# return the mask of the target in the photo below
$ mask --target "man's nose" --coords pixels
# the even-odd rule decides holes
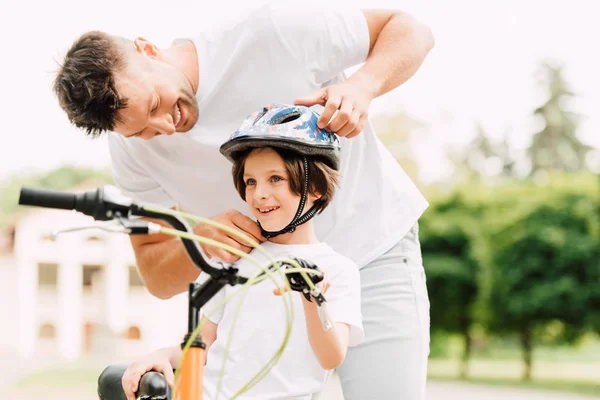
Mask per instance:
[[[165,113],[158,115],[153,116],[151,120],[150,126],[157,134],[172,135],[175,131],[175,126],[172,115],[165,112]]]

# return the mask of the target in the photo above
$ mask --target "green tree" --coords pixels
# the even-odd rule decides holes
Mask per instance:
[[[413,181],[418,185],[419,177],[419,165],[414,155],[413,148],[411,144],[411,138],[414,133],[418,131],[422,131],[425,127],[424,123],[404,113],[391,114],[393,115],[379,114],[373,118],[373,125],[378,136],[384,145],[398,162]]]
[[[541,67],[542,77],[542,84],[548,93],[548,100],[535,110],[533,114],[542,120],[544,125],[542,129],[534,134],[527,152],[531,162],[531,175],[535,174],[539,171],[551,169],[571,172],[583,170],[585,166],[585,157],[591,147],[581,142],[577,135],[577,130],[580,117],[568,109],[569,103],[575,96],[568,86],[564,77],[563,67],[556,67],[544,62]]]
[[[432,199],[430,207],[420,220],[420,238],[424,264],[427,275],[427,284],[431,305],[430,309],[431,329],[433,333],[439,332],[460,334],[464,341],[463,351],[461,359],[460,378],[466,378],[468,374],[468,363],[471,355],[472,343],[471,330],[476,318],[476,302],[478,295],[478,276],[479,264],[476,250],[479,227],[478,216],[481,215],[482,209],[467,201],[463,193],[455,192],[442,199]]]
[[[498,333],[518,333],[522,348],[525,367],[523,380],[531,380],[533,345],[542,339],[548,327],[558,325],[562,328],[554,335],[554,340],[574,343],[587,330],[590,313],[595,313],[593,306],[600,295],[600,244],[598,237],[597,205],[595,196],[596,180],[588,176],[578,179],[571,175],[567,178],[554,178],[553,183],[542,188],[523,183],[505,189],[496,193],[495,218],[486,221],[497,228],[490,238],[493,245],[493,266],[491,275],[489,303],[491,331]]]
[[[516,177],[516,160],[506,136],[501,140],[492,140],[486,132],[481,124],[476,124],[476,133],[472,140],[466,145],[456,150],[449,151],[448,155],[455,167],[457,180],[460,181],[469,181],[474,179],[489,182],[503,180],[507,177]]]
[[[77,186],[86,183],[93,186],[99,186],[105,184],[113,184],[112,176],[110,170],[98,170],[90,168],[84,168],[67,165],[43,174],[32,174],[21,176],[14,176],[0,183],[0,229],[4,228],[9,221],[21,208],[18,204],[18,200],[21,187],[27,185],[62,190],[72,189]]]

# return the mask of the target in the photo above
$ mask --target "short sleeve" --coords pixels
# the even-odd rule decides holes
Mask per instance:
[[[281,2],[276,2],[271,5],[271,12],[274,25],[283,43],[297,60],[304,65],[314,76],[316,82],[320,84],[328,81],[348,68],[364,62],[368,54],[370,41],[368,27],[365,16],[359,8],[347,6],[335,7],[324,2],[316,3],[307,3],[303,2],[288,4]]]
[[[349,348],[361,343],[364,338],[364,331],[362,323],[361,302],[360,274],[357,266],[349,260],[344,257],[335,258],[340,265],[335,265],[336,274],[331,276],[331,286],[325,294],[328,311],[335,322],[347,323],[350,327],[350,333]],[[333,270],[332,265],[329,270]]]
[[[204,316],[210,321],[216,324],[219,324],[223,317],[224,312],[224,308],[221,304],[225,298],[225,288],[223,288],[218,292],[203,306],[200,313]],[[204,283],[210,276],[210,275],[202,271],[196,281],[196,282],[200,283]]]
[[[176,204],[164,190],[153,178],[148,175],[136,160],[134,153],[125,141],[135,139],[125,139],[117,134],[110,132],[108,138],[109,150],[111,158],[112,172],[114,182],[123,194],[132,198],[137,201],[159,205],[168,208],[175,206]]]

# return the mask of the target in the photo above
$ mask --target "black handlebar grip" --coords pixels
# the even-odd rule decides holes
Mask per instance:
[[[76,201],[76,195],[72,193],[48,189],[28,187],[26,186],[20,190],[19,205],[25,205],[69,210],[75,209]]]

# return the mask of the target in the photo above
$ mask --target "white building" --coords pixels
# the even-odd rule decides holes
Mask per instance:
[[[0,350],[15,349],[18,355],[25,359],[44,357],[74,360],[84,356],[101,356],[107,358],[129,358],[162,346],[180,343],[187,328],[187,294],[185,293],[168,300],[160,300],[149,294],[137,272],[134,255],[127,235],[111,233],[96,229],[61,234],[53,241],[49,234],[56,230],[94,224],[93,218],[71,211],[32,209],[16,221],[13,253],[0,258],[0,272],[2,297],[9,300],[2,308],[0,319],[10,322],[0,329]]]

